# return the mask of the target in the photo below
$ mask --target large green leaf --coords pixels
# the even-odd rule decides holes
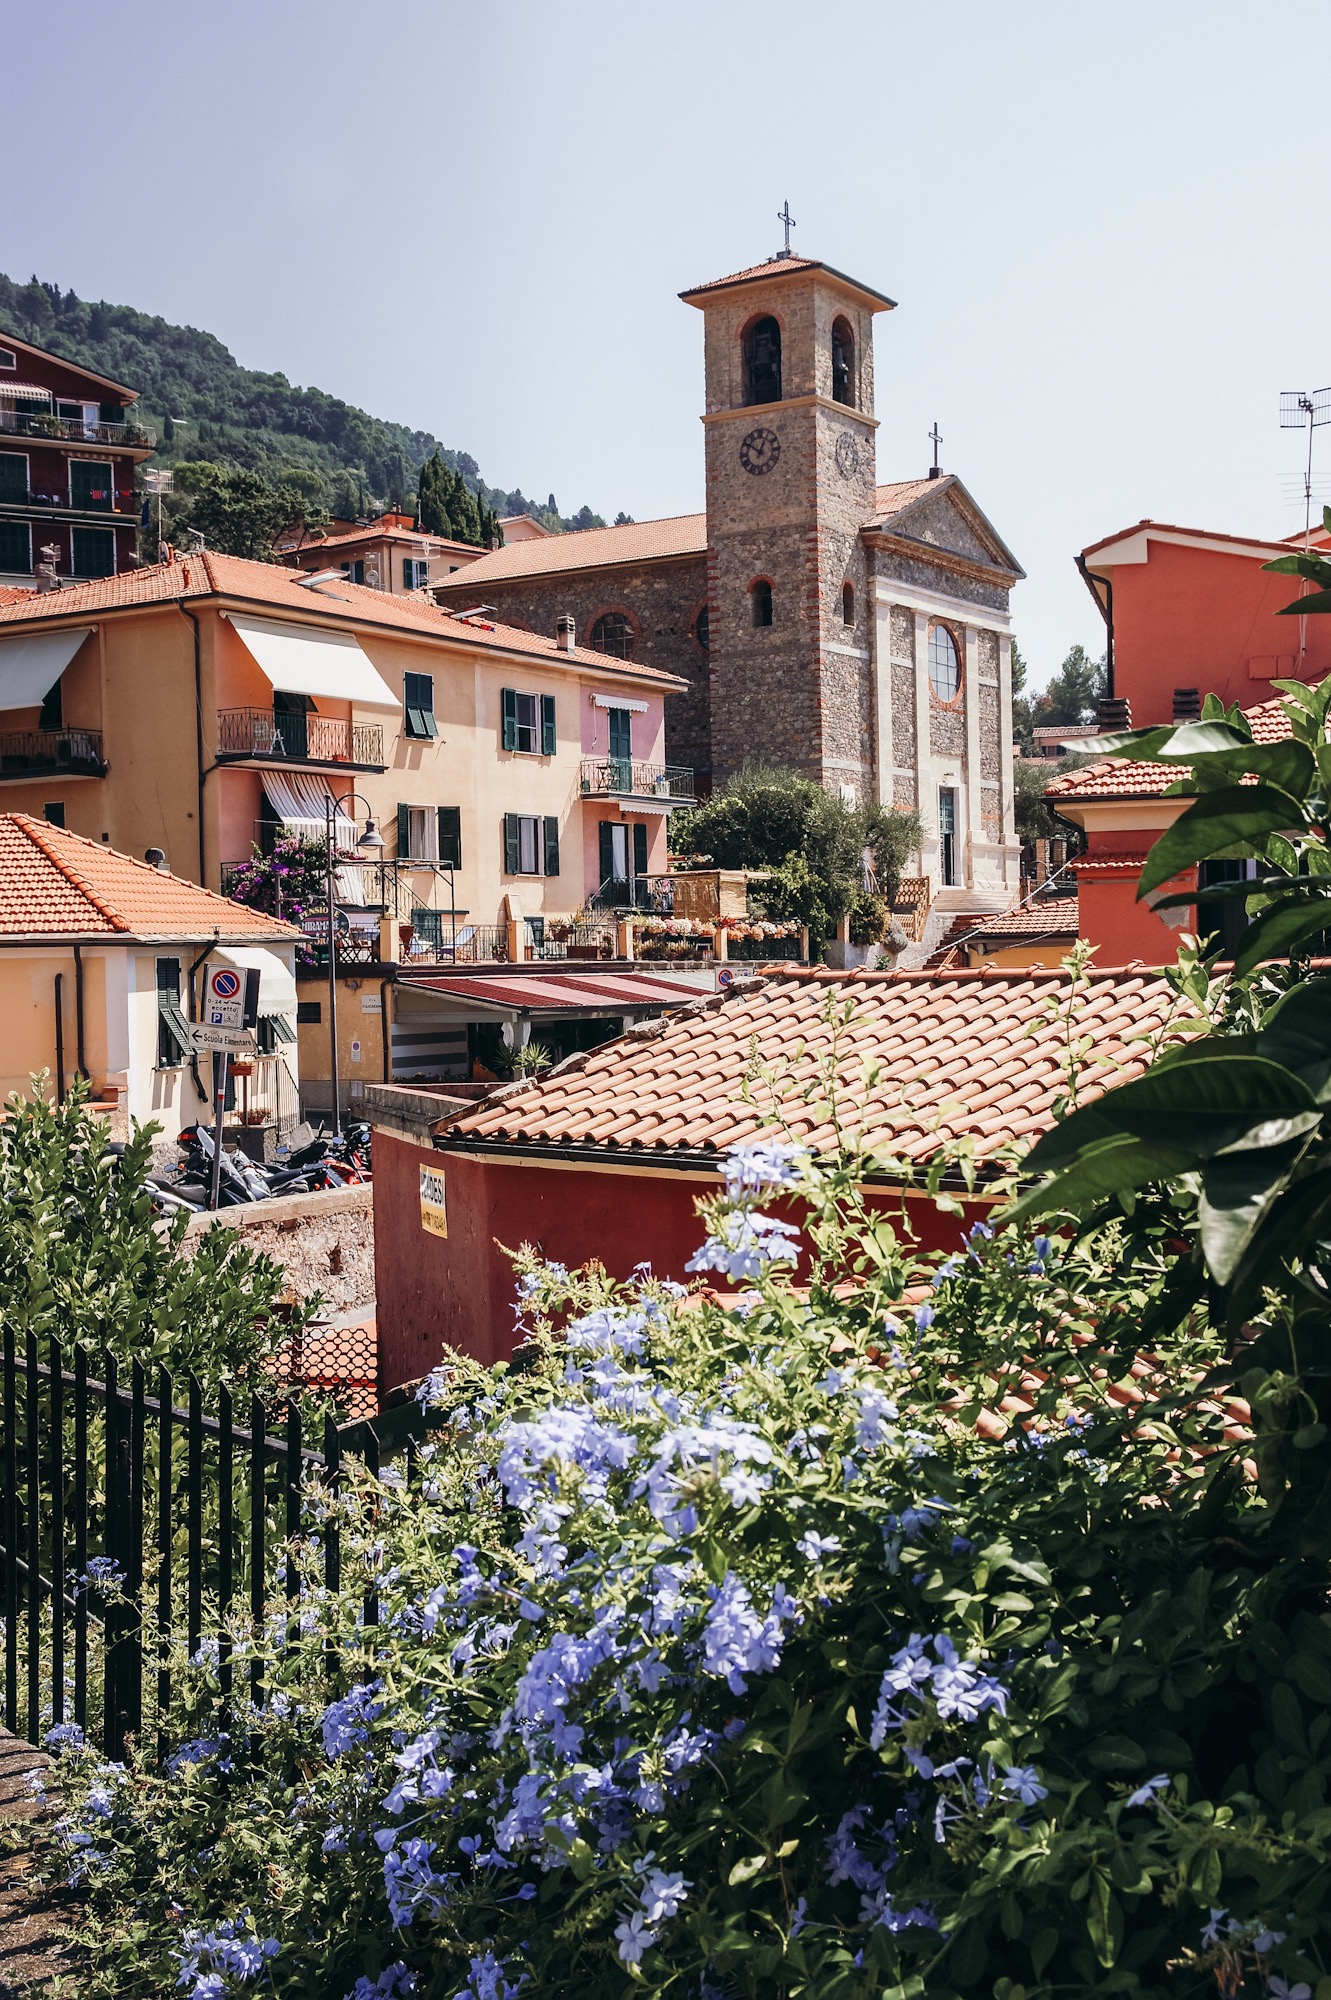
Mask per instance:
[[[1206,754],[1242,748],[1251,742],[1251,733],[1246,725],[1240,728],[1229,722],[1207,720],[1177,725],[1163,725],[1136,730],[1109,733],[1087,740],[1078,746],[1079,754],[1098,756],[1125,755],[1137,761],[1190,763]]]
[[[1325,584],[1331,584],[1331,565],[1322,557],[1300,552],[1276,559],[1262,566],[1264,571],[1270,573],[1296,575]]]
[[[1282,1192],[1250,1242],[1237,1269],[1233,1272],[1227,1319],[1231,1327],[1241,1324],[1258,1302],[1265,1286],[1278,1284],[1284,1279],[1286,1260],[1294,1258],[1322,1233],[1331,1217],[1331,1168],[1324,1167],[1293,1183]]]
[[[1261,782],[1253,787],[1236,785],[1202,796],[1163,834],[1150,851],[1138,885],[1138,901],[1186,867],[1235,846],[1251,846],[1273,833],[1287,832],[1306,824],[1303,806],[1287,792]]]
[[[1331,978],[1321,975],[1300,982],[1288,992],[1267,1017],[1256,1042],[1257,1052],[1300,1076],[1317,1099],[1322,1102],[1331,1073]]]
[[[1029,1190],[1004,1212],[1004,1220],[1019,1221],[1044,1217],[1063,1210],[1079,1214],[1107,1198],[1121,1196],[1187,1170],[1197,1164],[1193,1155],[1176,1145],[1150,1144],[1123,1133],[1112,1133],[1089,1142],[1065,1171]]]
[[[1173,1150],[1196,1159],[1210,1155],[1259,1122],[1316,1111],[1316,1102],[1306,1083],[1283,1066],[1257,1054],[1221,1055],[1221,1042],[1191,1043],[1168,1061],[1157,1062],[1141,1076],[1102,1095],[1043,1134],[1025,1157],[1026,1169],[1044,1170],[1066,1166],[1095,1141],[1122,1134],[1159,1142],[1167,1133]]]
[[[1237,775],[1250,773],[1300,799],[1311,786],[1316,770],[1316,760],[1311,749],[1291,736],[1272,743],[1251,744],[1205,758],[1202,762],[1204,770],[1229,772]]]
[[[1210,1161],[1204,1169],[1199,1207],[1200,1236],[1206,1263],[1219,1283],[1228,1283],[1258,1228],[1287,1184],[1307,1145],[1307,1136],[1301,1141],[1261,1151],[1230,1152]]]
[[[1331,926],[1331,898],[1320,898],[1310,903],[1306,898],[1288,899],[1261,914],[1244,933],[1235,956],[1235,976],[1242,977],[1265,959],[1284,956],[1295,943]]]
[[[1288,605],[1281,607],[1278,615],[1287,615],[1296,616],[1325,613],[1331,610],[1331,588],[1312,592]]]

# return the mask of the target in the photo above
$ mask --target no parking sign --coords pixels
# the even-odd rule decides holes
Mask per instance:
[[[257,969],[248,969],[243,972],[224,965],[215,965],[209,968],[205,990],[204,1019],[206,1025],[218,1028],[237,1029],[253,1027],[257,1024],[260,974]]]

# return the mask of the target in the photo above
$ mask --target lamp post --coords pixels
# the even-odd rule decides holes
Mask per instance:
[[[383,850],[385,844],[375,825],[372,811],[363,796],[352,791],[335,798],[330,790],[325,799],[327,932],[333,1137],[340,1138],[340,1087],[337,1026],[337,983],[335,917],[335,824],[338,808],[349,804],[354,808],[357,800],[366,807],[365,827],[357,842],[357,848],[366,854]]]

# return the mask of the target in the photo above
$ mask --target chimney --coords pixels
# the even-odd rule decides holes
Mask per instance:
[[[1099,700],[1097,711],[1097,725],[1102,732],[1115,732],[1130,729],[1132,725],[1129,700],[1125,698],[1106,698]]]
[[[576,648],[576,625],[574,617],[566,613],[558,616],[556,623],[556,643],[559,649],[570,653]]]
[[[1173,693],[1172,719],[1176,724],[1201,719],[1201,704],[1200,691],[1196,688],[1174,688]]]

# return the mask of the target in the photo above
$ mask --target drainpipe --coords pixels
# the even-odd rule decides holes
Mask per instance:
[[[204,801],[206,776],[204,754],[201,654],[201,633],[198,619],[182,601],[178,606],[193,628],[193,648],[196,703],[196,751],[199,884],[206,888]]]
[[[214,939],[190,966],[187,975],[188,1018],[192,1023],[197,1018],[194,980],[197,972],[210,956],[220,935],[220,929],[214,931]],[[210,1092],[203,1086],[199,1070],[197,1053],[191,1052],[189,1068],[200,1101],[207,1104],[210,1100]]]
[[[1115,699],[1114,627],[1113,616],[1113,583],[1111,577],[1090,571],[1083,555],[1078,555],[1075,560],[1079,571],[1105,622],[1107,631],[1106,656],[1106,699]],[[1096,588],[1102,585],[1104,595]]]
[[[62,1001],[63,973],[56,973],[54,977],[55,1031],[55,1053],[58,1102],[63,1104],[66,1094]]]
[[[382,1061],[383,1065],[383,1080],[386,1084],[392,1081],[391,1068],[391,1039],[388,1009],[388,995],[393,982],[389,977],[380,981]]]
[[[76,1075],[88,1081],[89,1075],[85,1059],[85,1022],[84,971],[80,945],[76,943],[73,947],[75,974],[76,1052]]]

